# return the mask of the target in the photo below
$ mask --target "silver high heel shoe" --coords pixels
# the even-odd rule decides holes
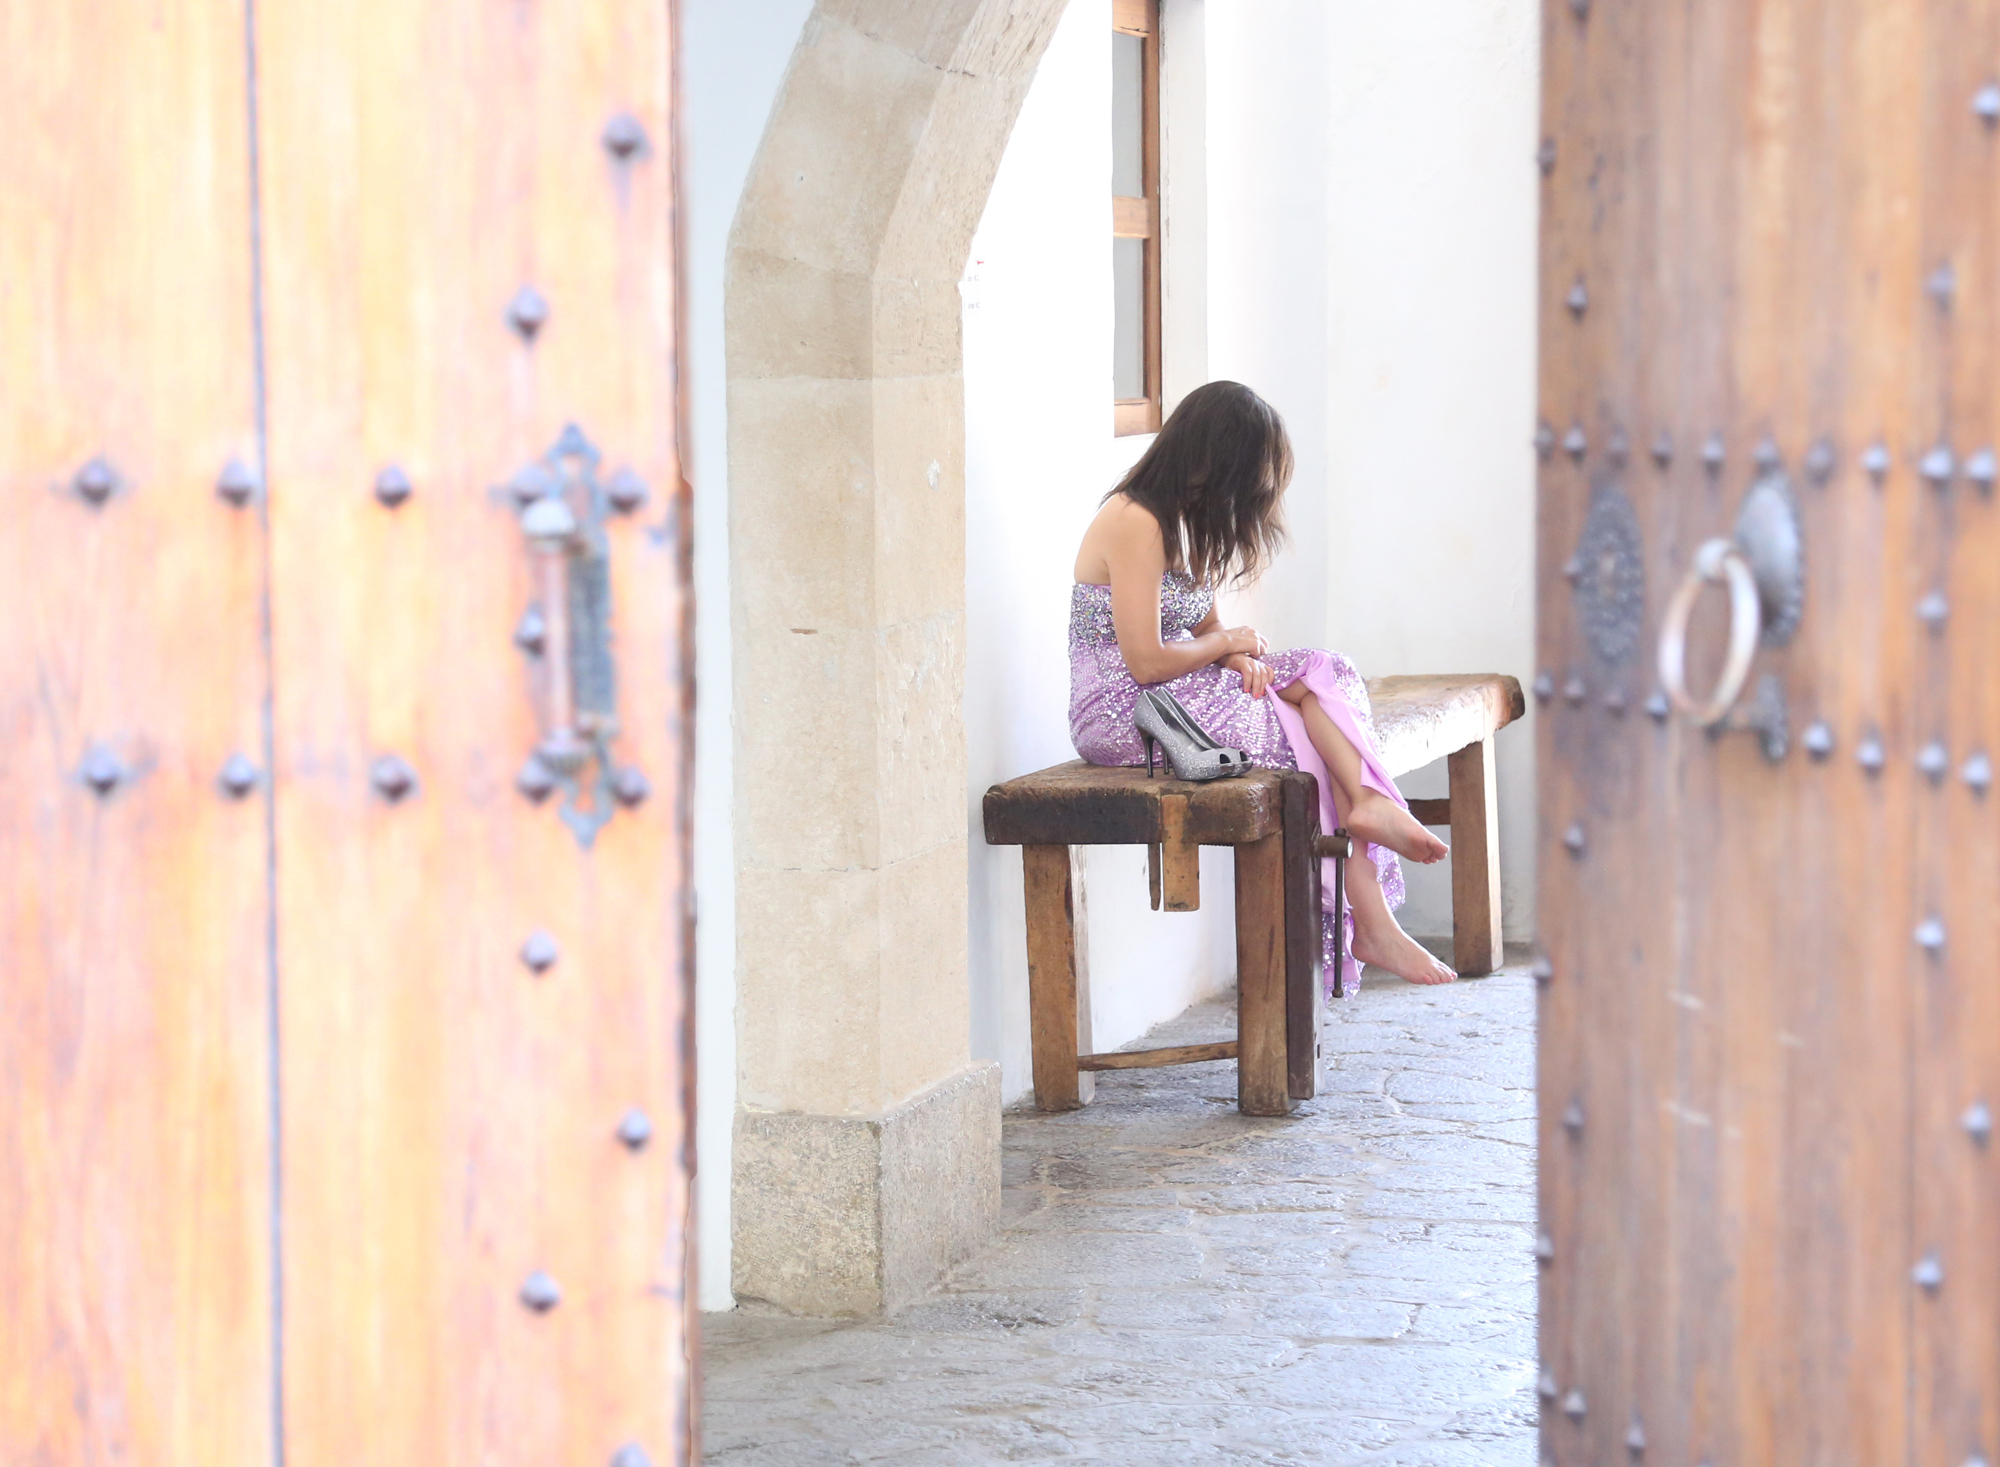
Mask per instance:
[[[1148,777],[1152,778],[1156,747],[1163,751],[1175,778],[1190,781],[1207,781],[1236,776],[1253,766],[1242,750],[1219,745],[1205,733],[1173,695],[1163,689],[1141,690],[1135,707],[1134,722],[1146,745]]]

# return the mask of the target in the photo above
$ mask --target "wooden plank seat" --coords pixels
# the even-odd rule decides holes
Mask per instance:
[[[1525,700],[1517,678],[1498,674],[1397,676],[1371,679],[1367,683],[1376,729],[1378,750],[1390,774],[1397,777],[1445,758],[1449,793],[1442,799],[1410,800],[1413,814],[1426,825],[1451,829],[1454,969],[1463,976],[1488,976],[1501,964],[1502,950],[1495,733],[1525,713]]]
[[[991,787],[982,802],[987,842],[1023,846],[1034,1083],[1038,1107],[1068,1110],[1089,1103],[1096,1071],[1234,1058],[1238,1065],[1239,1108],[1247,1114],[1282,1115],[1317,1092],[1320,1023],[1320,857],[1348,853],[1345,833],[1321,834],[1316,779],[1300,770],[1254,770],[1238,778],[1199,784],[1146,775],[1145,770],[1072,761]],[[1092,1054],[1079,1052],[1079,998],[1087,989],[1075,927],[1073,847],[1112,844],[1146,845],[1154,909],[1191,912],[1200,906],[1199,846],[1235,848],[1238,1039],[1162,1050]],[[1444,799],[1411,802],[1418,819],[1452,830],[1455,957],[1463,975],[1491,973],[1500,961],[1500,913],[1493,735],[1526,710],[1517,679],[1500,675],[1383,678],[1369,681],[1380,751],[1392,775],[1447,758],[1451,793]]]

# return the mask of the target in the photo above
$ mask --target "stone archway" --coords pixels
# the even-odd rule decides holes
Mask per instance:
[[[999,1071],[970,1057],[967,999],[963,435],[959,278],[1006,140],[1065,0],[818,0],[793,57],[732,227],[726,281],[734,707],[739,1063],[732,1206],[735,1292],[812,1314],[870,1313],[909,1300],[989,1233],[999,1201]]]

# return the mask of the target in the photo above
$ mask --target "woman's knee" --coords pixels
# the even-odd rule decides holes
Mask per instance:
[[[1303,680],[1297,680],[1278,690],[1280,697],[1291,704],[1302,707],[1306,700],[1314,696]]]

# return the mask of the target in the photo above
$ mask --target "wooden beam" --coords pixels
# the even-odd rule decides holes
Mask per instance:
[[[1238,1058],[1239,1041],[1226,1041],[1146,1050],[1083,1055],[1076,1060],[1076,1067],[1081,1071],[1097,1071],[1159,1067]]]
[[[1127,436],[1158,431],[1161,421],[1160,406],[1157,401],[1149,398],[1118,401],[1114,403],[1114,435]]]
[[[1286,1028],[1288,1091],[1293,1100],[1312,1099],[1317,1093],[1323,990],[1321,979],[1322,918],[1320,896],[1320,862],[1313,853],[1319,833],[1319,803],[1316,777],[1302,771],[1287,771],[1283,777],[1283,860],[1286,988]]]
[[[1448,798],[1410,799],[1408,803],[1412,814],[1420,824],[1430,827],[1448,827],[1451,823],[1452,801]]]
[[[1185,795],[1165,795],[1160,800],[1163,907],[1168,912],[1193,912],[1200,908],[1199,846],[1186,835],[1188,800]]]
[[[1281,829],[1281,770],[1253,769],[1238,777],[1195,784],[1161,776],[1147,779],[1143,766],[1099,766],[1073,761],[991,786],[983,800],[985,838],[989,844],[1144,845],[1160,839],[1159,800],[1171,793],[1187,800],[1187,836],[1198,845],[1234,845],[1273,833]]]
[[[1157,0],[1112,0],[1113,30],[1142,36],[1151,35],[1157,26]]]
[[[1080,1109],[1090,1099],[1078,1077],[1078,978],[1070,848],[1062,845],[1026,845],[1022,846],[1029,972],[1032,1069],[1037,1107],[1048,1112]]]
[[[1154,200],[1117,195],[1112,195],[1113,237],[1123,237],[1149,239],[1157,234],[1156,206]]]
[[[1502,959],[1502,921],[1494,737],[1491,733],[1447,757],[1450,790],[1454,947],[1454,965],[1461,976],[1484,976],[1496,971]]]
[[[1239,1110],[1246,1115],[1285,1115],[1293,1108],[1287,1073],[1283,838],[1281,832],[1236,848],[1235,895],[1238,996],[1238,1070]]]

